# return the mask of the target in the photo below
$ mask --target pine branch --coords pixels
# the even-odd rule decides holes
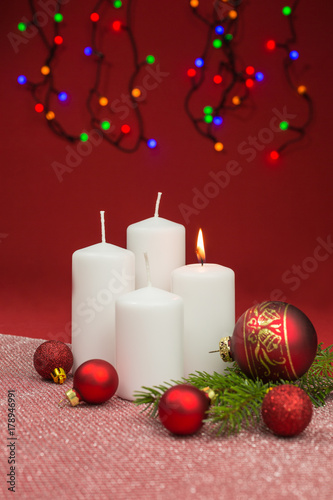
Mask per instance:
[[[146,405],[142,411],[148,411],[149,416],[156,418],[160,399],[165,391],[174,385],[188,383],[200,389],[210,390],[211,404],[205,421],[213,425],[216,429],[218,434],[237,432],[256,423],[260,419],[261,404],[269,388],[284,384],[291,384],[299,386],[309,395],[314,406],[319,407],[325,405],[326,398],[333,389],[333,345],[323,349],[319,343],[316,357],[308,372],[298,380],[293,382],[282,380],[265,384],[258,379],[254,380],[248,378],[235,363],[225,370],[225,374],[198,372],[191,374],[186,378],[150,388],[144,387],[135,393],[135,405]]]
[[[211,405],[206,422],[216,424],[218,434],[225,433],[239,432],[242,427],[249,427],[259,421],[261,404],[263,399],[267,392],[270,384],[265,384],[259,380],[251,380],[239,375],[235,373],[231,373],[224,378],[228,380],[229,387],[227,387],[219,393],[213,405]]]

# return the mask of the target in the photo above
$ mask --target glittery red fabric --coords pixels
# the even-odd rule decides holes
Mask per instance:
[[[34,354],[33,361],[36,371],[44,378],[52,380],[51,373],[55,368],[63,368],[66,374],[71,370],[73,363],[73,357],[71,349],[64,343],[56,340],[50,340],[39,345]]]
[[[193,436],[174,436],[157,420],[152,420],[131,402],[114,397],[102,405],[81,404],[77,407],[59,407],[58,403],[73,385],[71,374],[62,386],[40,378],[33,366],[33,355],[41,340],[0,334],[1,414],[0,439],[2,450],[0,457],[0,499],[49,500],[54,497],[63,500],[200,500],[331,500],[333,488],[333,395],[329,397],[326,406],[314,410],[312,420],[302,434],[287,439],[274,436],[263,423],[254,429],[230,437],[216,436],[206,424]],[[16,457],[16,494],[7,491],[6,476],[9,472],[7,444],[11,442],[7,426],[8,401],[7,396],[9,390],[15,390],[15,434],[17,438]]]

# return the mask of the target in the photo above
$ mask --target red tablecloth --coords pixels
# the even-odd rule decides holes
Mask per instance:
[[[41,379],[34,369],[32,361],[35,350],[42,340],[0,334],[1,420],[1,465],[0,488],[1,498],[38,499],[72,499],[127,500],[131,499],[164,500],[170,499],[239,500],[311,499],[324,500],[333,498],[333,395],[330,396],[325,407],[315,410],[311,423],[300,436],[292,438],[279,438],[271,435],[262,424],[256,429],[230,437],[216,437],[207,427],[193,437],[176,437],[168,433],[158,421],[151,420],[132,403],[115,397],[101,406],[58,407],[58,402],[72,385],[71,375],[62,386]],[[10,467],[8,461],[11,439],[7,426],[7,390],[15,390],[16,409],[15,446],[15,494],[7,490]]]

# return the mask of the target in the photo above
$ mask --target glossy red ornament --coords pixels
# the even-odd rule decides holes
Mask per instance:
[[[288,384],[275,387],[269,390],[263,401],[261,411],[263,419],[268,428],[279,436],[294,436],[299,434],[307,427],[311,420],[313,411],[312,403],[308,395],[301,388]]]
[[[276,381],[280,379],[289,380],[295,380],[302,376],[310,367],[314,360],[317,350],[318,341],[316,332],[312,324],[306,315],[296,307],[284,302],[265,302],[248,309],[237,321],[230,342],[230,353],[241,369],[249,377],[255,378],[257,377],[265,382],[270,381]]]
[[[36,349],[33,359],[33,363],[36,370],[43,378],[53,380],[58,383],[63,383],[66,378],[66,374],[71,370],[73,363],[73,357],[71,349],[64,343],[56,340],[51,340],[43,343]]]
[[[114,367],[107,361],[99,359],[93,359],[85,362],[80,365],[75,372],[73,382],[73,388],[65,393],[72,406],[76,406],[81,400],[91,404],[100,404],[111,398],[115,393],[117,389],[119,380],[118,375]]]
[[[179,384],[168,389],[162,396],[159,402],[158,411],[160,420],[166,429],[175,434],[180,435],[188,435],[196,433],[202,427],[205,416],[210,404],[210,400],[205,392],[189,384]]]

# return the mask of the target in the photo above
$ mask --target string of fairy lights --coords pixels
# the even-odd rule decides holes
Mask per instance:
[[[91,33],[90,45],[83,48],[83,54],[93,61],[95,74],[92,87],[88,91],[86,102],[86,108],[90,117],[90,126],[102,136],[110,144],[123,152],[132,153],[138,149],[141,143],[145,143],[151,149],[157,146],[157,139],[145,137],[143,118],[140,108],[140,104],[144,97],[141,87],[137,83],[141,71],[145,66],[154,64],[156,58],[150,54],[143,60],[139,60],[138,49],[133,30],[132,15],[132,0],[128,0],[125,9],[123,0],[98,0],[90,13]],[[17,29],[22,32],[28,29],[30,25],[34,25],[47,51],[47,55],[40,69],[42,79],[36,82],[31,81],[24,75],[18,76],[18,83],[24,86],[31,94],[35,103],[35,111],[43,115],[52,132],[70,142],[80,141],[85,142],[89,140],[88,127],[82,128],[80,132],[76,134],[68,132],[56,116],[54,109],[54,100],[64,104],[69,98],[69,93],[63,90],[59,90],[56,83],[55,68],[59,50],[66,42],[62,34],[61,26],[64,20],[61,0],[56,0],[55,13],[53,17],[53,32],[51,42],[44,28],[38,21],[37,11],[33,0],[29,0],[32,20],[28,23],[20,22]],[[103,118],[107,112],[111,117],[115,113],[110,105],[110,98],[101,91],[102,85],[101,81],[104,67],[111,64],[98,41],[98,32],[101,28],[102,15],[105,11],[105,7],[111,7],[114,11],[114,18],[109,29],[119,34],[127,37],[132,52],[133,70],[129,78],[126,96],[129,109],[133,110],[137,125],[135,129],[136,137],[134,142],[129,145],[125,143],[125,137],[134,132],[129,123],[122,123],[118,131],[111,118]],[[126,11],[121,17],[117,12],[122,10]]]
[[[189,4],[193,13],[203,24],[207,32],[205,46],[199,57],[195,58],[193,66],[187,70],[187,74],[191,81],[191,87],[184,100],[185,111],[198,133],[213,142],[214,149],[219,152],[225,150],[224,144],[218,138],[220,128],[223,123],[226,112],[239,108],[250,96],[250,90],[257,82],[261,82],[264,78],[263,72],[255,70],[254,66],[248,66],[240,70],[237,67],[237,58],[233,43],[238,31],[239,19],[239,10],[243,1],[222,2],[217,0],[213,2],[210,18],[203,16],[200,12],[200,0],[190,0]],[[215,68],[212,79],[218,90],[217,105],[209,104],[205,105],[199,115],[192,111],[192,102],[196,94],[203,86],[207,78],[208,68],[208,61],[212,61]]]
[[[143,142],[150,148],[156,148],[157,140],[146,136],[140,103],[146,99],[142,89],[138,83],[142,69],[155,63],[155,57],[150,54],[140,61],[138,48],[133,29],[133,0],[98,0],[91,11],[89,20],[91,27],[90,44],[82,48],[82,53],[89,59],[94,70],[92,87],[88,89],[85,106],[90,118],[89,124],[93,131],[97,131],[109,144],[124,152],[134,153]],[[201,22],[206,33],[206,38],[203,50],[193,61],[193,66],[186,71],[191,84],[184,101],[185,112],[199,134],[213,143],[213,147],[217,152],[226,151],[225,146],[220,138],[223,133],[223,122],[230,111],[237,112],[251,96],[251,89],[264,80],[264,74],[250,65],[240,68],[235,43],[237,37],[242,0],[214,0],[209,18],[202,15],[199,0],[189,0],[189,5],[195,17]],[[56,115],[56,108],[59,104],[70,102],[70,92],[58,88],[56,74],[57,61],[63,52],[59,49],[66,47],[66,38],[63,33],[64,18],[62,0],[55,0],[55,11],[52,21],[52,34],[39,21],[34,0],[28,0],[31,13],[31,21],[18,23],[18,30],[24,33],[31,25],[36,29],[46,49],[47,54],[40,68],[41,78],[37,81],[29,80],[24,74],[18,77],[18,83],[29,91],[35,104],[35,111],[45,117],[46,122],[52,132],[70,142],[80,141],[85,142],[89,140],[89,127],[79,128],[77,133],[70,133]],[[103,51],[100,32],[105,29],[105,13],[108,8],[113,9],[112,20],[108,29],[120,36],[119,43],[123,43],[126,36],[132,54],[133,68],[128,79],[126,94],[128,109],[133,111],[131,117],[135,124],[122,122],[114,124],[115,110],[110,103],[111,96],[105,93],[105,83],[103,79],[106,67],[112,66],[109,53]],[[282,144],[270,153],[270,158],[275,161],[290,145],[303,139],[313,118],[313,104],[305,85],[294,83],[293,70],[295,62],[299,57],[295,24],[295,12],[301,0],[295,0],[293,4],[282,8],[282,14],[288,23],[290,33],[284,42],[266,41],[266,47],[268,51],[279,49],[284,51],[283,69],[287,83],[306,104],[307,113],[304,122],[297,126],[284,121],[279,124],[280,130],[286,134],[286,138]],[[195,99],[199,91],[203,90],[207,81],[212,78],[215,105],[208,101],[198,113]],[[125,139],[131,135],[131,142]]]
[[[277,42],[274,40],[268,40],[265,47],[270,51],[277,49],[282,49],[285,53],[285,57],[283,63],[285,77],[289,85],[293,91],[297,95],[305,102],[306,108],[306,116],[302,124],[296,126],[291,124],[287,121],[282,121],[279,125],[281,130],[285,132],[291,132],[291,137],[287,139],[276,149],[270,152],[270,158],[275,161],[280,157],[280,153],[293,144],[302,140],[306,133],[307,129],[313,120],[313,103],[306,86],[302,83],[295,83],[293,76],[293,68],[295,63],[299,58],[300,54],[295,48],[297,45],[297,35],[295,25],[295,18],[296,10],[301,0],[295,0],[292,6],[284,6],[282,9],[282,15],[287,19],[290,34],[285,42]]]
[[[200,0],[189,0],[190,7],[194,15],[202,22],[207,34],[204,48],[200,56],[195,58],[193,66],[186,71],[191,82],[191,86],[185,98],[184,105],[187,114],[198,133],[213,142],[215,151],[225,151],[225,147],[219,138],[220,134],[219,130],[228,111],[239,109],[250,96],[250,91],[255,84],[264,80],[264,74],[251,65],[239,70],[234,43],[239,23],[239,12],[243,0],[215,0],[212,5],[212,10],[209,18],[204,16],[200,12]],[[280,43],[270,40],[266,43],[266,48],[271,51],[277,48],[283,49],[286,54],[283,64],[283,68],[286,79],[291,88],[304,99],[307,105],[307,116],[303,124],[296,126],[283,121],[278,125],[281,131],[293,133],[291,138],[287,138],[278,148],[270,152],[270,158],[275,161],[287,147],[303,138],[313,118],[313,103],[304,84],[297,85],[293,82],[292,73],[293,65],[299,56],[299,52],[294,48],[297,43],[295,24],[295,12],[300,0],[295,0],[292,6],[284,6],[281,13],[288,21],[290,34],[285,42]],[[195,115],[193,102],[195,96],[204,85],[207,79],[208,69],[208,61],[215,66],[216,70],[213,74],[213,83],[220,88],[216,105],[208,104],[204,106],[200,113]]]

